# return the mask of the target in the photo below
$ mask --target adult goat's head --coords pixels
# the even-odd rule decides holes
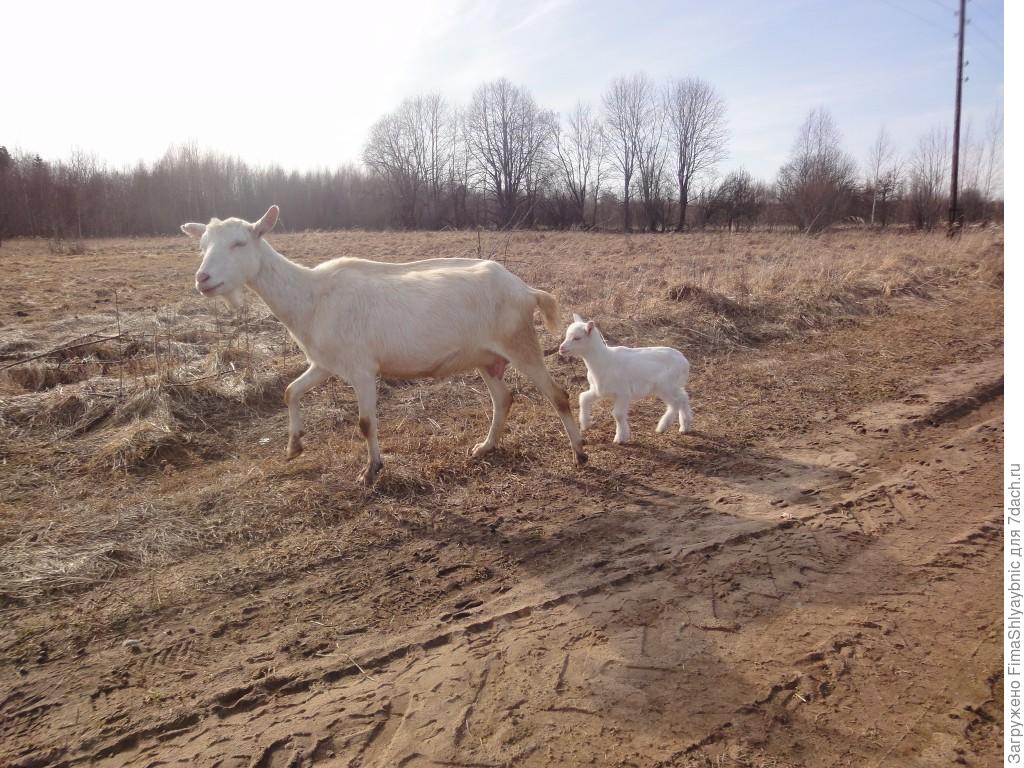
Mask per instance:
[[[212,219],[209,224],[189,223],[181,225],[181,230],[188,235],[199,239],[202,261],[195,277],[196,289],[205,297],[223,296],[233,307],[241,306],[243,288],[247,282],[254,278],[259,268],[257,249],[261,238],[272,230],[278,220],[279,208],[273,204],[259,221],[252,223],[236,218],[226,220]]]

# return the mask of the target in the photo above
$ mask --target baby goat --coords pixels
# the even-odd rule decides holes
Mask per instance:
[[[623,444],[630,440],[628,410],[631,402],[654,394],[667,404],[667,409],[657,425],[657,432],[664,432],[678,418],[680,432],[687,432],[693,419],[686,388],[689,374],[689,363],[680,351],[667,347],[632,348],[619,346],[609,347],[593,321],[585,321],[575,313],[574,321],[567,329],[565,339],[558,349],[560,354],[582,358],[586,365],[590,388],[579,395],[581,430],[588,430],[592,425],[591,406],[597,398],[613,400],[613,415],[616,425],[614,443]]]

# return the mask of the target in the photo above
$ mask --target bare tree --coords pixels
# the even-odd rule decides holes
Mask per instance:
[[[679,193],[679,217],[676,229],[681,232],[685,229],[687,208],[693,183],[725,157],[725,148],[727,139],[724,101],[709,83],[699,78],[685,78],[672,81],[667,88],[665,99],[670,141],[674,155],[676,179]]]
[[[614,80],[605,94],[603,100],[611,161],[623,184],[623,228],[627,233],[632,227],[630,203],[631,188],[647,112],[647,107],[655,88],[649,77],[641,73],[627,78],[621,77]]]
[[[427,219],[430,226],[438,226],[442,195],[454,150],[455,134],[451,110],[439,95],[432,94],[404,100],[394,112],[384,116],[373,125],[363,155],[366,165],[387,179],[396,199],[400,219],[404,227],[415,227],[419,221],[418,213],[425,203],[428,209]],[[421,198],[421,190],[426,192],[426,201]]]
[[[510,226],[530,212],[523,202],[524,193],[528,200],[536,190],[541,176],[538,165],[543,159],[543,152],[550,139],[553,117],[539,108],[529,92],[503,78],[479,87],[474,94],[465,117],[465,128],[467,147],[477,172],[484,180],[485,188],[493,197],[496,204],[498,225]]]
[[[1001,107],[996,107],[987,123],[983,157],[981,163],[980,186],[988,202],[992,202],[1003,193],[1003,115]]]
[[[870,217],[870,226],[875,226],[876,210],[883,184],[883,177],[892,175],[895,150],[890,138],[883,124],[869,151],[868,161],[870,176],[869,180],[872,190],[872,199]],[[890,177],[888,181],[893,181]]]
[[[437,228],[442,223],[445,194],[450,190],[448,183],[452,160],[455,154],[458,139],[457,130],[458,123],[454,111],[439,94],[430,94],[420,99],[418,113],[420,129],[424,136],[424,172],[429,202],[427,220],[428,227]]]
[[[791,159],[780,170],[778,184],[780,200],[788,211],[796,224],[807,234],[814,234],[825,230],[844,215],[854,188],[856,168],[853,159],[841,149],[839,133],[829,112],[822,107],[811,111],[800,129],[793,147]]]
[[[935,128],[920,138],[909,163],[909,193],[908,202],[912,221],[917,227],[930,230],[941,221],[946,203],[946,191],[949,185],[950,142],[947,130]]]
[[[73,203],[73,208],[77,237],[80,241],[83,237],[83,213],[86,207],[89,189],[97,174],[102,174],[102,169],[98,165],[96,157],[92,154],[77,148],[73,150],[65,169],[65,173]]]
[[[692,202],[691,208],[695,225],[702,230],[707,226],[712,224],[716,210],[716,195],[719,188],[719,176],[715,173],[707,173],[691,188]]]
[[[452,226],[459,228],[464,227],[469,220],[468,201],[472,175],[472,158],[463,126],[465,122],[464,112],[458,108],[452,108],[450,115],[450,128],[452,140],[452,150],[449,158],[447,174],[447,185],[449,189],[449,219]]]
[[[745,220],[749,228],[759,219],[767,204],[770,196],[768,185],[755,179],[743,168],[728,174],[716,188],[706,193],[707,197],[705,216],[709,223],[721,217],[729,231],[738,230]]]
[[[968,117],[964,123],[961,133],[961,159],[959,175],[960,190],[976,189],[980,186],[982,159],[985,147],[983,142],[974,142],[973,137],[973,121]]]
[[[643,112],[640,119],[637,140],[636,166],[639,175],[640,193],[646,217],[646,226],[649,231],[663,230],[666,216],[665,203],[663,193],[668,146],[666,139],[666,118],[663,106],[652,88],[642,103]]]
[[[607,138],[602,125],[602,140],[600,146],[601,151],[597,155],[594,169],[593,178],[590,185],[590,195],[593,207],[592,222],[591,226],[596,229],[598,226],[598,208],[600,195],[604,189],[604,185],[608,171],[608,145]]]
[[[876,181],[875,191],[877,195],[878,215],[878,221],[882,228],[888,226],[891,216],[891,203],[899,198],[903,185],[904,166],[901,161],[896,160],[884,168]]]
[[[527,163],[524,178],[525,204],[521,215],[513,222],[514,226],[524,225],[531,228],[536,226],[537,207],[546,192],[553,189],[557,170],[554,163],[550,161],[550,154],[549,150],[558,121],[555,112],[545,110],[538,113],[537,119],[531,122],[531,140],[538,142],[538,150],[532,161]]]
[[[26,156],[20,164],[21,168],[29,170],[24,180],[25,188],[24,196],[26,201],[26,225],[20,233],[35,236],[48,235],[53,232],[56,217],[54,195],[54,188],[51,166],[37,153],[29,160]]]
[[[8,227],[8,221],[13,200],[13,176],[14,160],[5,146],[0,146],[0,245],[1,247]]]
[[[420,188],[423,182],[423,164],[422,147],[418,145],[408,118],[409,103],[405,102],[396,112],[384,116],[371,127],[368,141],[363,154],[363,159],[367,166],[387,179],[396,201],[402,226],[409,228],[415,227],[416,207]]]
[[[977,221],[985,219],[988,199],[985,189],[984,175],[986,168],[988,143],[983,136],[980,140],[975,140],[974,122],[968,117],[963,127],[961,134],[961,162],[959,178],[958,207],[961,215],[965,221]]]
[[[568,116],[564,131],[559,121],[555,123],[553,143],[559,177],[577,211],[577,219],[580,224],[586,225],[586,205],[595,183],[600,177],[605,145],[601,121],[596,117],[588,104],[579,102]]]

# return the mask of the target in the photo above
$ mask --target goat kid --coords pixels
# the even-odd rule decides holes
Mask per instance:
[[[621,444],[628,442],[631,436],[628,418],[630,403],[654,394],[668,406],[657,426],[657,432],[664,432],[678,419],[680,433],[689,431],[693,418],[686,389],[689,373],[689,363],[682,353],[670,347],[631,348],[619,346],[609,347],[593,321],[586,321],[575,313],[558,352],[563,355],[582,358],[586,365],[590,388],[579,395],[580,427],[585,431],[592,426],[592,405],[597,398],[613,400],[613,415],[616,425],[614,443]]]
[[[576,464],[587,461],[579,432],[571,414],[568,395],[548,374],[532,317],[538,308],[549,331],[559,331],[557,301],[551,294],[531,288],[497,262],[462,258],[432,259],[407,263],[385,263],[353,258],[338,258],[308,269],[283,257],[264,239],[278,221],[279,209],[274,205],[254,224],[236,218],[181,225],[184,233],[199,239],[203,259],[194,279],[197,290],[205,297],[221,296],[237,307],[247,286],[257,293],[286,327],[307,357],[310,367],[286,388],[285,399],[289,412],[288,459],[302,452],[303,423],[299,402],[303,394],[335,375],[352,385],[358,403],[360,431],[367,445],[368,461],[357,479],[371,486],[383,465],[378,441],[377,376],[405,379],[440,378],[477,369],[489,389],[493,406],[491,426],[485,440],[474,447],[473,457],[493,451],[502,434],[512,397],[502,378],[508,363],[527,376],[554,407],[569,438]]]

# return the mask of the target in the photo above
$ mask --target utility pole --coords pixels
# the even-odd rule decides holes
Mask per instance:
[[[958,173],[963,75],[964,55],[964,35],[966,19],[966,0],[959,0],[959,21],[957,70],[952,158],[950,205],[949,210],[948,235],[953,236],[958,230]]]

